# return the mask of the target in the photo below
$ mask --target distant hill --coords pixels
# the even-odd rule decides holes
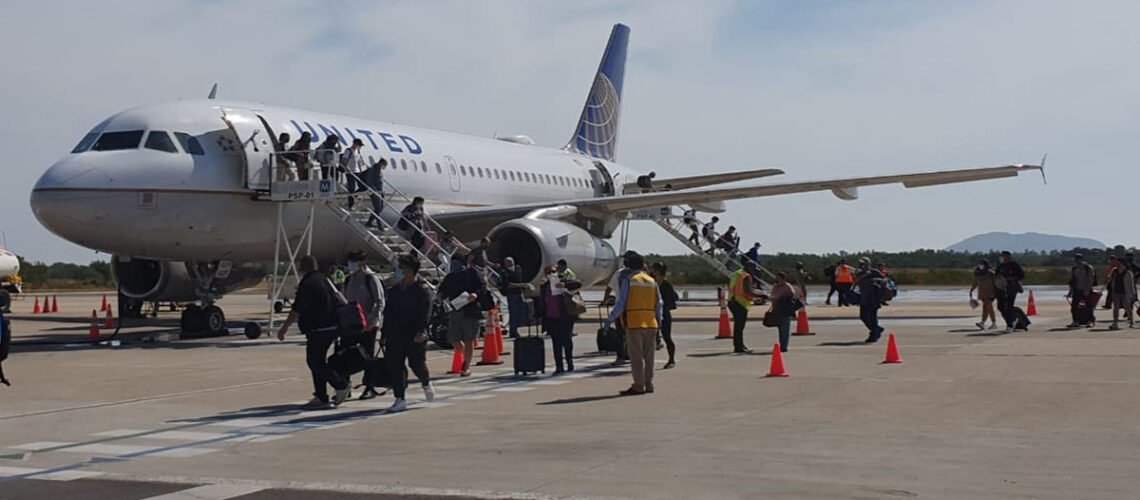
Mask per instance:
[[[992,232],[974,236],[952,245],[948,246],[945,250],[957,252],[985,252],[995,250],[1009,250],[1015,252],[1029,251],[1046,252],[1057,250],[1069,250],[1076,247],[1089,248],[1106,248],[1105,243],[1092,239],[1035,233],[1013,234],[1005,232]]]

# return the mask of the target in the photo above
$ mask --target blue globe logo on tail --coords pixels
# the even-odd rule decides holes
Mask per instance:
[[[618,23],[613,29],[597,73],[573,136],[564,149],[610,161],[614,161],[620,114],[621,94],[629,36],[629,27]]]

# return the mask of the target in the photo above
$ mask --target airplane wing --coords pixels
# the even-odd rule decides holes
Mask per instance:
[[[659,179],[654,179],[653,185],[659,189],[667,185],[671,186],[673,190],[680,189],[686,189],[753,179],[783,174],[783,170],[775,169],[759,169],[754,170],[726,173]],[[635,191],[640,188],[634,183],[628,183],[624,185],[626,191]]]
[[[603,217],[616,215],[636,210],[693,203],[761,197],[818,191],[831,191],[839,198],[849,200],[857,199],[857,189],[864,186],[899,184],[909,188],[1013,177],[1030,170],[1043,171],[1043,167],[1035,165],[1008,165],[996,167],[854,178],[726,188],[679,190],[571,200],[555,200],[525,204],[455,209],[451,211],[433,212],[432,216],[444,225],[460,223],[489,229],[499,222],[525,215],[539,209],[564,206],[572,206],[585,215]]]

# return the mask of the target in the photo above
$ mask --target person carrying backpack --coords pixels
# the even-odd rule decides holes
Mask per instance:
[[[360,344],[369,357],[374,357],[378,330],[381,324],[381,318],[385,303],[385,293],[379,278],[368,266],[366,261],[367,257],[364,252],[355,252],[348,255],[348,268],[350,272],[344,285],[344,296],[349,301],[354,301],[360,305],[367,323],[360,339]],[[359,399],[371,399],[377,395],[374,388],[367,385]]]

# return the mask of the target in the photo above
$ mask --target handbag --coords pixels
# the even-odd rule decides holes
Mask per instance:
[[[357,301],[348,301],[344,296],[327,278],[326,282],[334,296],[337,304],[334,308],[334,316],[336,320],[339,334],[343,336],[348,335],[358,335],[369,327],[363,308]]]
[[[780,325],[780,320],[779,315],[774,311],[776,310],[770,308],[764,315],[762,321],[763,326],[768,327],[776,327]]]
[[[362,347],[358,342],[350,346],[337,349],[327,360],[328,365],[337,373],[343,376],[348,377],[359,372],[364,371],[369,363],[369,357]]]
[[[566,303],[566,309],[569,315],[580,316],[586,313],[588,309],[584,300],[579,293],[576,292],[570,295],[567,295],[565,299]]]

